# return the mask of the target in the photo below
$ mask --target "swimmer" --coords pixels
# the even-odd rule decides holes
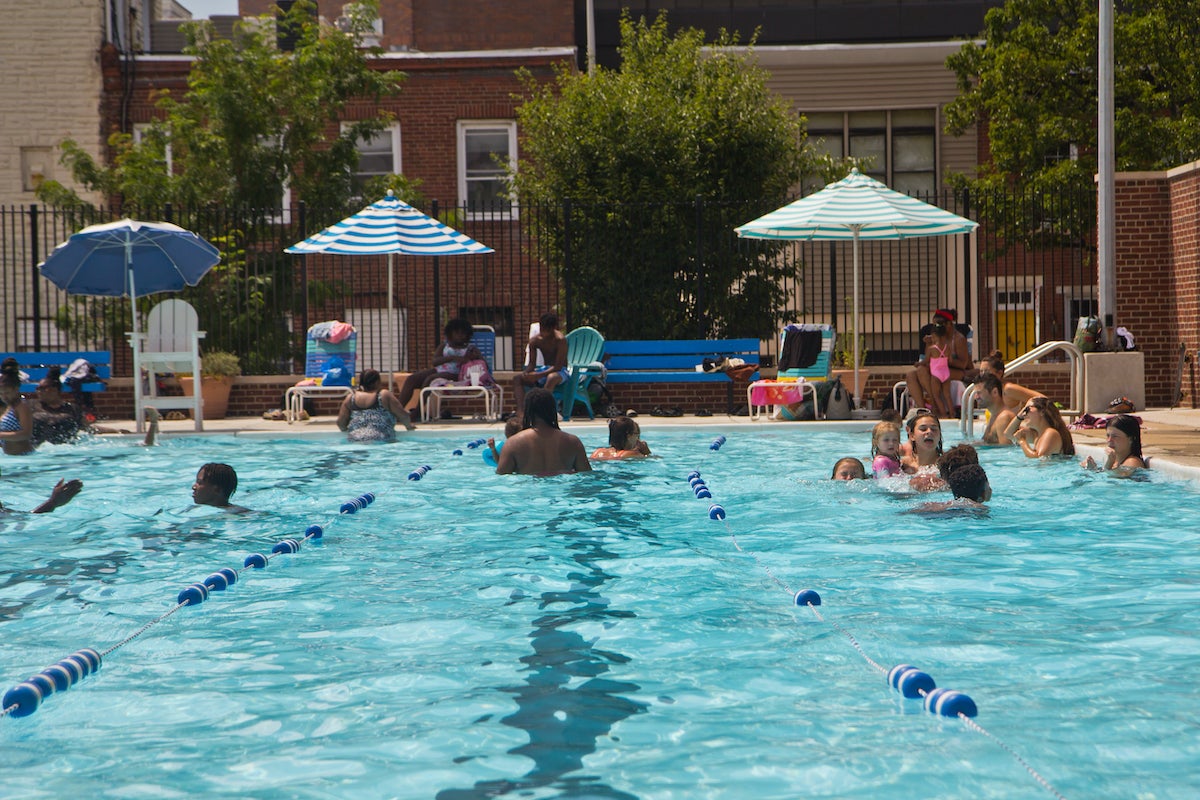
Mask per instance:
[[[940,423],[936,414],[927,408],[918,408],[911,412],[906,422],[909,441],[908,453],[901,458],[904,471],[911,474],[923,470],[929,470],[936,466],[937,460],[943,453],[943,444]]]
[[[1080,465],[1089,470],[1109,472],[1112,477],[1126,478],[1134,476],[1136,470],[1146,468],[1147,464],[1142,454],[1141,427],[1139,420],[1134,416],[1126,414],[1119,414],[1108,419],[1106,423],[1106,443],[1104,464],[1100,465],[1089,455]]]
[[[530,474],[543,476],[593,471],[580,438],[559,429],[556,401],[549,390],[538,387],[525,392],[522,430],[504,443],[496,470],[496,474]]]
[[[250,509],[230,503],[230,498],[236,490],[238,482],[236,473],[233,467],[227,464],[211,462],[203,465],[199,470],[192,488],[192,497],[195,504],[217,507],[231,513],[246,513]]]
[[[485,462],[494,467],[498,464],[500,453],[504,443],[497,444],[494,437],[489,437],[487,441],[487,448],[482,454]],[[505,422],[504,434],[505,440],[509,439],[521,430],[521,420],[515,416],[511,416]]]
[[[1039,396],[1029,400],[1023,408],[1008,425],[1005,434],[1019,445],[1027,458],[1039,458],[1054,455],[1074,455],[1075,451],[1072,436],[1058,409],[1047,397]]]
[[[948,482],[955,499],[947,502],[930,502],[904,512],[924,514],[951,512],[964,512],[976,514],[987,512],[986,502],[992,498],[992,490],[985,471],[978,463],[968,463],[957,467],[950,473]]]
[[[903,472],[900,460],[900,427],[896,422],[882,421],[874,426],[872,433],[872,469],[875,478],[884,478],[899,474]]]
[[[831,477],[832,480],[847,481],[866,479],[867,475],[863,464],[858,458],[850,457],[846,457],[837,461],[834,466]]]
[[[637,422],[628,416],[619,416],[609,420],[609,445],[595,450],[591,455],[591,459],[608,460],[642,458],[652,455],[649,446],[640,439],[640,428]]]
[[[28,513],[46,513],[68,503],[79,493],[83,485],[80,480],[73,479],[68,481],[60,480],[56,484],[47,500]],[[0,512],[10,513],[16,511],[13,509],[7,509],[0,502]]]

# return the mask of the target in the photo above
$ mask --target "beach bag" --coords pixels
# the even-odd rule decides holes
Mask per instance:
[[[825,406],[824,415],[827,420],[847,420],[851,418],[852,403],[849,393],[841,382],[841,378],[837,377],[831,383],[831,387]]]
[[[1103,327],[1099,319],[1094,316],[1086,316],[1079,319],[1073,343],[1081,352],[1094,352],[1100,350],[1101,339],[1103,331]]]

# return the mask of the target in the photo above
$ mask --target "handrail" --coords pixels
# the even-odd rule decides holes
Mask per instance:
[[[1072,341],[1056,340],[1043,343],[1008,363],[1005,368],[1005,377],[1025,365],[1038,360],[1047,354],[1059,350],[1066,352],[1071,362],[1069,402],[1068,407],[1060,409],[1062,416],[1077,417],[1083,415],[1084,367],[1083,353]],[[971,436],[975,413],[975,404],[978,382],[966,387],[961,402],[960,430],[964,437]]]

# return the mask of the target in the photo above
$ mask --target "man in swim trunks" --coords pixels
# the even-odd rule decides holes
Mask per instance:
[[[524,406],[524,398],[527,387],[536,386],[542,387],[551,392],[567,377],[567,343],[564,334],[558,330],[558,317],[552,313],[546,313],[539,318],[539,332],[530,338],[527,350],[527,360],[522,371],[514,376],[513,383],[516,410],[520,413]],[[540,351],[545,366],[540,368],[536,367],[537,355]]]
[[[559,428],[556,404],[551,393],[544,388],[533,388],[525,395],[523,429],[504,443],[495,474],[517,474],[548,475],[592,471],[584,446],[579,438]]]

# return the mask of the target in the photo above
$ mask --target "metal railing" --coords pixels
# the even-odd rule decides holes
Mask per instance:
[[[1015,359],[1005,365],[1005,379],[1021,367],[1035,362],[1052,353],[1061,352],[1066,353],[1070,361],[1069,378],[1069,407],[1060,409],[1060,413],[1065,417],[1077,418],[1083,414],[1083,394],[1085,383],[1085,363],[1082,352],[1073,342],[1056,340],[1044,343]],[[973,383],[965,389],[961,402],[960,431],[965,438],[973,433],[974,416],[977,410],[975,403],[979,383]]]

